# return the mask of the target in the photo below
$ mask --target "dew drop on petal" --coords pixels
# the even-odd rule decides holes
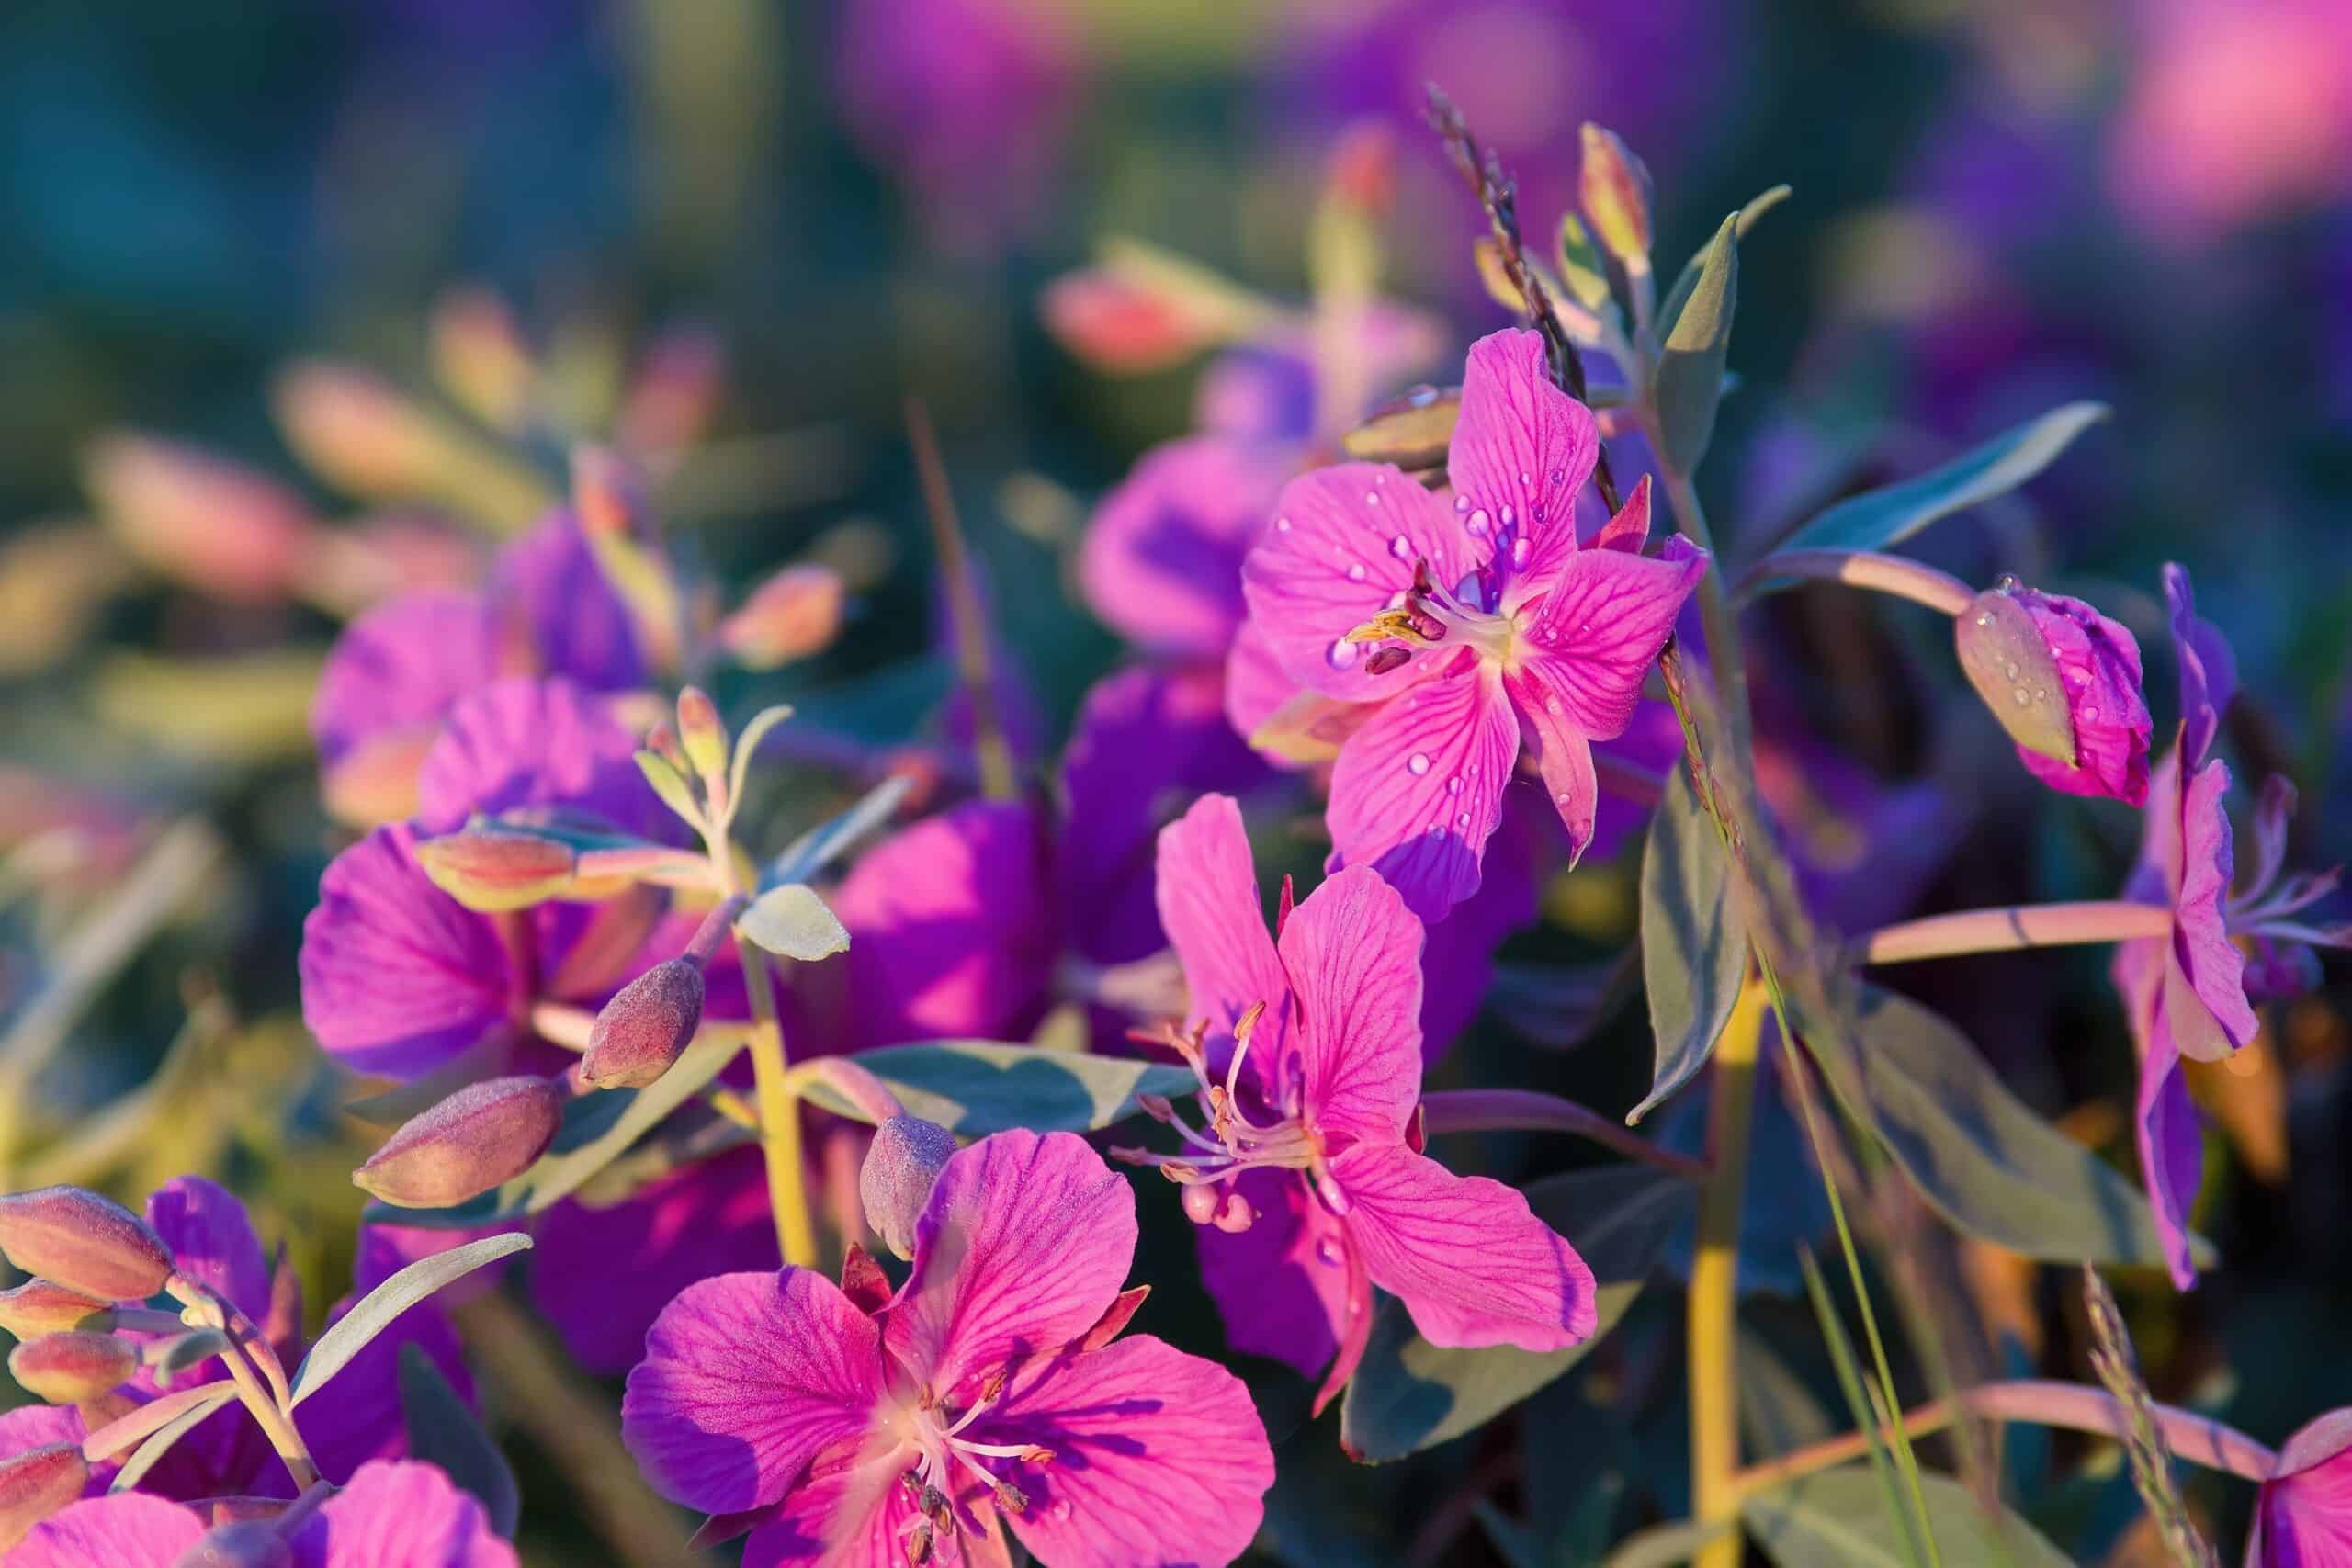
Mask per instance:
[[[1333,670],[1344,671],[1354,666],[1362,656],[1362,645],[1341,637],[1334,641],[1327,650],[1327,661]]]
[[[1513,567],[1525,567],[1532,551],[1532,541],[1523,536],[1513,540],[1510,552]]]
[[[2021,707],[2028,705],[2030,700],[2028,693],[2024,688],[2020,687],[2013,689],[2013,698],[2016,705]]]
[[[1406,764],[1408,771],[1417,776],[1426,774],[1430,766],[1430,761],[1426,753],[1417,751],[1409,756]]]
[[[1466,829],[1470,826],[1471,820],[1470,814],[1465,811],[1457,815],[1456,825],[1461,828]]]
[[[1318,1262],[1327,1267],[1338,1267],[1343,1262],[1343,1255],[1341,1249],[1333,1238],[1327,1236],[1318,1239],[1316,1247],[1316,1256]]]
[[[2097,721],[2100,716],[2100,708],[2095,705],[2085,706],[2082,716],[2087,721]]]
[[[1350,564],[1345,575],[1349,581],[1361,582],[1366,579],[1366,570],[1363,562]]]
[[[1471,513],[1465,522],[1465,530],[1472,535],[1483,536],[1490,528],[1490,521],[1486,511],[1482,508]]]
[[[1291,531],[1293,526],[1290,519],[1285,516],[1280,516],[1275,521],[1275,527],[1278,532],[1286,533]]]
[[[1405,589],[1397,589],[1390,597],[1386,604],[1386,607],[1392,609],[1402,609],[1409,599],[1409,591]]]
[[[1408,560],[1411,555],[1411,546],[1406,537],[1400,535],[1393,537],[1390,544],[1390,554],[1399,561]]]
[[[1463,785],[1463,781],[1459,775],[1449,777],[1447,784],[1448,793],[1457,795],[1461,792]]]
[[[1380,502],[1380,497],[1376,492],[1367,491],[1364,496],[1365,505],[1376,507]]]
[[[1454,500],[1454,509],[1457,513],[1464,513],[1470,510],[1471,502],[1466,494],[1457,494]]]

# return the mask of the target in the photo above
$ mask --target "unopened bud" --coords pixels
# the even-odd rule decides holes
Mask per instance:
[[[561,1121],[564,1096],[556,1084],[538,1077],[520,1076],[492,1079],[463,1088],[403,1124],[353,1176],[354,1184],[389,1203],[402,1207],[429,1208],[457,1204],[496,1187],[528,1169],[548,1147]]]
[[[128,1382],[140,1369],[140,1350],[131,1341],[108,1333],[65,1331],[40,1336],[19,1344],[8,1356],[8,1371],[21,1387],[52,1404],[73,1404],[102,1394]]]
[[[571,459],[571,484],[573,506],[582,528],[591,536],[612,538],[634,536],[650,510],[641,479],[633,465],[607,448],[583,446],[574,449]]]
[[[842,576],[825,566],[797,565],[782,570],[765,581],[717,628],[718,642],[738,664],[752,671],[767,671],[820,651],[834,641],[843,619],[845,587]]]
[[[1612,131],[1588,121],[1581,128],[1580,203],[1601,245],[1634,276],[1648,272],[1651,240],[1651,178],[1643,164]]]
[[[439,300],[431,318],[430,346],[435,371],[450,392],[474,414],[501,428],[513,426],[525,413],[534,373],[532,355],[510,308],[495,294],[481,288],[453,289]]]
[[[1170,367],[1205,348],[1219,336],[1219,323],[1175,295],[1102,268],[1067,273],[1048,285],[1040,302],[1046,330],[1065,349],[1099,368],[1114,373],[1140,373]]]
[[[2081,600],[2036,591],[2007,579],[1969,602],[1954,621],[1956,651],[1969,681],[2018,747],[2021,762],[2040,780],[2066,793],[2113,797],[2136,806],[2146,800],[2153,725],[2141,687],[2142,669],[2138,646],[2129,630]]]
[[[684,958],[674,958],[654,965],[621,989],[598,1011],[580,1070],[582,1082],[594,1089],[643,1088],[661,1078],[685,1050],[699,1025],[706,992],[701,968]]]
[[[943,1126],[903,1113],[885,1120],[877,1126],[860,1172],[859,1189],[868,1223],[895,1255],[903,1259],[911,1258],[916,1224],[940,1170],[956,1151],[956,1140]]]
[[[112,1201],[78,1187],[54,1186],[0,1198],[0,1249],[20,1269],[103,1301],[143,1300],[162,1291],[175,1266],[171,1252],[142,1219]]]
[[[296,1560],[283,1531],[271,1520],[249,1519],[234,1521],[214,1528],[175,1560],[173,1568],[291,1568]]]
[[[707,781],[724,778],[728,764],[729,733],[712,700],[700,688],[689,685],[682,689],[676,702],[677,731],[681,746],[693,771]]]
[[[299,495],[264,474],[175,443],[119,434],[95,442],[85,456],[84,477],[104,520],[132,553],[161,571],[219,597],[241,603],[265,603],[283,597],[312,540],[311,512]]]
[[[528,908],[560,895],[572,883],[576,869],[576,852],[563,841],[534,834],[496,829],[473,829],[418,843],[415,852],[417,860],[433,884],[469,908],[488,913]]]
[[[446,456],[446,442],[430,416],[393,385],[374,373],[350,366],[314,361],[295,365],[280,377],[275,388],[274,408],[288,442],[309,467],[340,489],[370,497],[412,495],[430,489]]]
[[[683,450],[701,439],[720,397],[725,371],[725,355],[718,336],[707,329],[688,326],[670,328],[656,338],[645,354],[613,423],[617,438],[625,449],[642,454],[666,454]]]
[[[1385,210],[1393,199],[1396,180],[1396,139],[1393,129],[1378,119],[1365,119],[1349,126],[1340,138],[1328,164],[1328,184],[1332,195],[1370,214]]]
[[[1978,594],[1955,620],[1955,644],[1959,661],[1972,684],[2011,739],[2025,750],[2071,768],[2078,758],[2075,732],[2057,662],[2024,603],[2001,587]]]
[[[112,1325],[103,1318],[112,1311],[109,1303],[42,1279],[36,1279],[0,1293],[0,1327],[22,1341],[52,1332],[84,1328],[105,1328]]]
[[[14,1547],[36,1524],[80,1499],[87,1489],[90,1478],[87,1461],[75,1445],[60,1443],[33,1448],[0,1461],[0,1552]]]

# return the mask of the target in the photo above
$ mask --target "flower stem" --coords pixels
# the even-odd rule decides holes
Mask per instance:
[[[1708,1176],[1702,1189],[1687,1310],[1691,1475],[1694,1515],[1702,1522],[1731,1518],[1736,1512],[1739,1497],[1733,1484],[1738,1466],[1736,1363],[1737,1247],[1766,998],[1765,987],[1752,977],[1744,987],[1713,1053],[1713,1081],[1708,1128]],[[1736,1568],[1742,1547],[1736,1533],[1709,1543],[1693,1560],[1696,1568]]]
[[[2119,900],[2000,907],[1928,917],[1882,928],[1860,939],[1863,963],[1878,964],[2044,946],[2113,942],[2169,935],[2172,929],[2172,912],[2165,907]]]
[[[1587,1138],[1632,1159],[1644,1162],[1690,1181],[1704,1182],[1711,1171],[1707,1164],[1662,1147],[1634,1134],[1614,1120],[1563,1098],[1538,1091],[1506,1089],[1431,1090],[1421,1098],[1426,1130],[1430,1134],[1513,1130],[1563,1132]]]
[[[1735,592],[1747,598],[1762,584],[1781,577],[1836,581],[1910,600],[1951,616],[1958,616],[1974,598],[1974,592],[1959,578],[1906,558],[1874,551],[1824,549],[1800,549],[1779,552],[1759,561],[1744,575]]]
[[[1692,480],[1660,463],[1665,487],[1679,530],[1713,558],[1697,589],[1710,668],[1716,677],[1730,728],[1734,760],[1744,766],[1748,752],[1749,708],[1743,656],[1736,615],[1724,588],[1722,563]],[[1664,452],[1653,418],[1644,421],[1654,450]]]
[[[807,1195],[798,1099],[788,1077],[788,1064],[765,953],[753,943],[739,936],[737,945],[755,1018],[749,1047],[755,1078],[755,1099],[770,1200],[781,1255],[786,1264],[812,1268],[817,1260],[816,1238]]]

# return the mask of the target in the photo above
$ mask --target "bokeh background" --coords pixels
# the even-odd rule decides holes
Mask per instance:
[[[840,563],[858,592],[831,651],[721,697],[789,696],[829,730],[883,744],[913,733],[944,688],[928,541],[902,407],[920,396],[938,423],[1003,650],[1049,741],[1120,649],[1070,590],[1072,547],[1102,489],[1192,419],[1199,363],[1108,377],[1046,330],[1040,294],[1111,235],[1143,238],[1275,298],[1304,294],[1306,227],[1342,139],[1392,134],[1385,289],[1446,322],[1446,355],[1505,321],[1469,264],[1480,220],[1418,118],[1422,82],[1440,81],[1518,176],[1531,231],[1545,234],[1574,188],[1579,121],[1615,128],[1650,164],[1673,261],[1759,189],[1795,187],[1744,246],[1732,397],[1701,488],[1733,552],[1747,556],[1836,494],[1920,468],[2062,400],[2102,399],[2115,413],[2023,497],[1939,526],[1919,552],[1980,582],[2003,570],[2094,598],[2162,648],[2157,564],[2183,559],[2244,665],[2234,746],[2301,785],[2301,863],[2352,858],[2346,678],[2352,649],[2352,10],[2338,0],[252,0],[229,7],[107,0],[12,0],[0,22],[0,1022],[9,1176],[105,1179],[130,1194],[187,1168],[223,1173],[324,1280],[349,1249],[351,1130],[294,1010],[298,929],[334,847],[303,718],[338,616],[383,584],[469,572],[475,541],[560,492],[570,441],[695,415],[695,448],[663,482],[674,547],[739,585],[796,557]],[[2191,1298],[2123,1282],[2157,1393],[2224,1411],[2267,1440],[2352,1393],[2352,1164],[2342,976],[2272,1018],[2248,1067],[2198,1077],[2217,1128],[2203,1224],[2227,1261]],[[2134,822],[2033,792],[1986,726],[1950,723],[1933,646],[1908,613],[1828,592],[1791,594],[1755,619],[1770,702],[1876,781],[1932,781],[1941,791],[1917,843],[1875,840],[1824,805],[1819,843],[1862,877],[1894,856],[1922,908],[2109,894],[2132,852]],[[1498,1474],[1476,1438],[1387,1475],[1300,1464],[1276,1500],[1274,1535],[1297,1562],[1495,1561],[1465,1498],[1565,1516],[1605,1472],[1635,1476],[1622,1518],[1675,1506],[1679,1433],[1624,1419],[1675,1339],[1638,1335],[1554,1393],[1557,1475]],[[2129,1049],[2097,954],[1934,967],[1904,978],[1959,1021],[2037,1107],[2128,1156]],[[1566,1052],[1566,980],[1621,942],[1631,913],[1631,855],[1549,891],[1544,928],[1519,938],[1463,1076],[1546,1083],[1621,1111],[1647,1080],[1639,1010]],[[381,498],[288,425],[289,366],[367,365],[481,442],[462,494]],[[287,488],[220,492],[178,533],[107,457],[126,431],[191,444]],[[1978,1304],[2005,1356],[2064,1371],[2077,1308],[2052,1279],[1988,1269]],[[570,1464],[520,1435],[535,1562],[601,1560],[563,1512]],[[289,505],[301,525],[367,546],[298,592],[260,565]],[[502,311],[541,361],[529,413],[496,434],[478,415],[500,397]],[[2130,1551],[2128,1491],[2079,1503],[2079,1551]],[[153,1081],[152,1111],[92,1151],[93,1111]]]

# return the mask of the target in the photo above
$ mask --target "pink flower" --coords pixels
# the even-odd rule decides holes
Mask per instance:
[[[1080,579],[1088,604],[1106,625],[1147,653],[1171,659],[1222,659],[1245,614],[1241,590],[1241,560],[1271,516],[1287,466],[1269,448],[1212,435],[1198,435],[1169,443],[1146,454],[1120,484],[1104,496],[1087,529],[1080,558]]]
[[[1378,705],[1346,739],[1335,766],[1327,820],[1336,844],[1331,864],[1375,867],[1430,921],[1477,888],[1485,844],[1498,821],[1504,787],[1526,746],[1579,857],[1593,836],[1598,788],[1590,746],[1627,728],[1646,671],[1706,567],[1703,556],[1678,538],[1659,559],[1642,555],[1650,520],[1647,485],[1639,486],[1589,549],[1577,546],[1574,504],[1596,461],[1599,434],[1589,411],[1552,385],[1537,334],[1506,330],[1473,345],[1449,461],[1451,505],[1388,465],[1351,464],[1317,470],[1291,482],[1243,570],[1252,626],[1290,682],[1341,702]]]
[[[1137,1236],[1132,1190],[1076,1135],[1020,1131],[990,1135],[948,1159],[916,1224],[911,1273],[897,1293],[868,1306],[823,1277],[805,1269],[724,1275],[690,1287],[655,1322],[623,1402],[623,1437],[659,1492],[750,1533],[747,1564],[893,1568],[906,1562],[1006,1562],[1000,1519],[1049,1568],[1230,1562],[1252,1540],[1273,1472],[1270,1447],[1246,1390],[1228,1371],[1146,1336],[1117,1338],[1143,1295],[1122,1290]]]
[[[2246,1568],[2316,1568],[2352,1560],[2352,1411],[2335,1410],[2294,1432],[2281,1448],[2275,1469],[2261,1487],[2245,1559]]]
[[[2138,645],[2129,630],[2083,601],[2027,588],[2006,577],[1962,613],[1958,636],[1962,659],[1997,717],[2018,736],[2038,739],[2043,750],[2018,740],[2018,759],[2037,779],[2064,793],[2115,798],[2138,807],[2147,800],[2152,722],[2142,689],[2142,663]],[[2047,703],[2030,705],[2026,683],[1998,645],[2004,631],[2036,639],[2056,673],[2057,696],[2064,700],[2064,732],[2057,728],[2059,709]],[[2011,625],[2021,609],[2024,625]]]
[[[1159,862],[1159,908],[1204,1024],[1168,1039],[1199,1075],[1206,1133],[1182,1126],[1187,1148],[1179,1156],[1127,1152],[1122,1157],[1156,1166],[1183,1189],[1185,1212],[1201,1224],[1204,1281],[1222,1309],[1235,1349],[1276,1357],[1309,1373],[1335,1356],[1317,1408],[1344,1386],[1364,1348],[1374,1284],[1402,1299],[1419,1333],[1438,1346],[1558,1349],[1589,1337],[1595,1325],[1593,1275],[1569,1245],[1535,1218],[1521,1192],[1487,1179],[1457,1177],[1420,1153],[1415,1130],[1420,1087],[1421,923],[1380,875],[1360,865],[1336,873],[1293,911],[1286,890],[1275,940],[1268,939],[1250,849],[1233,799],[1212,794],[1160,834]]]

